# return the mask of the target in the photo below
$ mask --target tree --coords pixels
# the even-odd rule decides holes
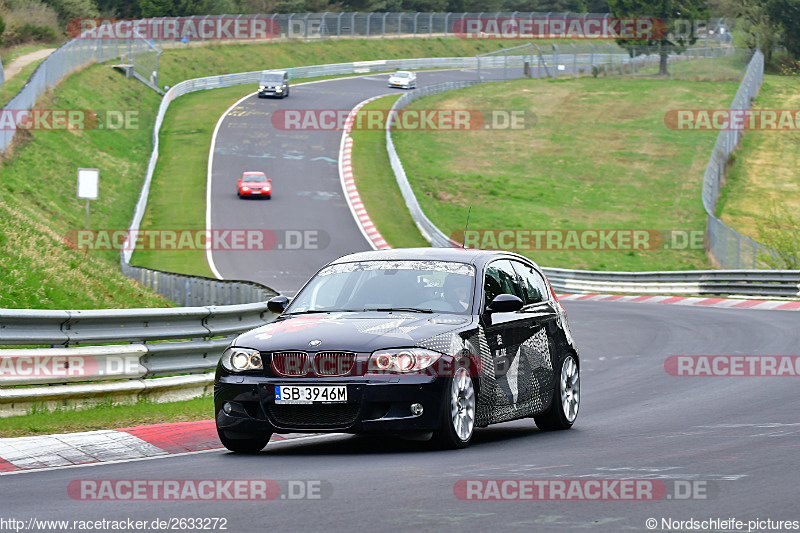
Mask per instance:
[[[617,43],[630,50],[636,47],[641,47],[645,46],[656,47],[660,58],[659,75],[667,75],[667,60],[670,52],[680,50],[696,41],[695,28],[695,21],[704,20],[709,18],[705,0],[608,0],[609,8],[612,18],[620,19],[641,18],[653,18],[662,21],[665,25],[665,30],[659,38],[646,40],[617,39]]]
[[[800,0],[772,0],[768,2],[766,9],[770,19],[777,22],[781,29],[781,40],[780,42],[795,59],[800,59]]]

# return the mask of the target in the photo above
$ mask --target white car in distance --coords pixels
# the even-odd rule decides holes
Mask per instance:
[[[408,89],[412,89],[416,88],[416,73],[409,71],[397,71],[389,77],[388,84],[388,88],[396,87]]]

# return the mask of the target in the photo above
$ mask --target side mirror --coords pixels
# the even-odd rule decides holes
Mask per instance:
[[[272,312],[276,314],[281,314],[285,310],[289,303],[289,299],[285,296],[277,296],[270,299],[267,303],[268,309]]]
[[[268,180],[266,181],[271,183],[272,181],[272,179],[266,179]]]
[[[517,296],[509,294],[500,294],[493,299],[491,303],[487,306],[487,310],[491,312],[499,312],[503,313],[519,311],[524,305],[522,300]]]

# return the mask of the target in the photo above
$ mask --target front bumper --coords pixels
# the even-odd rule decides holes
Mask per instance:
[[[262,196],[266,197],[271,196],[271,190],[260,190],[256,191],[252,190],[244,191],[240,189],[238,194],[241,196],[249,196],[260,197]]]
[[[447,378],[427,376],[414,376],[335,378],[307,380],[295,378],[287,379],[228,375],[215,380],[214,395],[216,422],[218,429],[231,432],[252,434],[301,432],[316,433],[332,432],[341,433],[414,433],[431,431],[438,428],[441,418],[441,410],[444,387],[448,384]],[[275,385],[347,385],[347,402],[341,403],[292,405],[275,404]],[[412,403],[422,404],[424,412],[416,416],[409,410]],[[230,401],[232,409],[229,414],[224,412],[221,406]]]
[[[269,88],[265,89],[259,89],[258,94],[259,97],[266,96],[282,96],[285,94],[285,90],[279,90],[275,88]]]

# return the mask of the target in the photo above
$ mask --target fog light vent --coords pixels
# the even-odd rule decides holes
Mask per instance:
[[[415,403],[410,405],[410,410],[413,415],[421,415],[423,412],[423,407],[422,405],[418,403]]]

